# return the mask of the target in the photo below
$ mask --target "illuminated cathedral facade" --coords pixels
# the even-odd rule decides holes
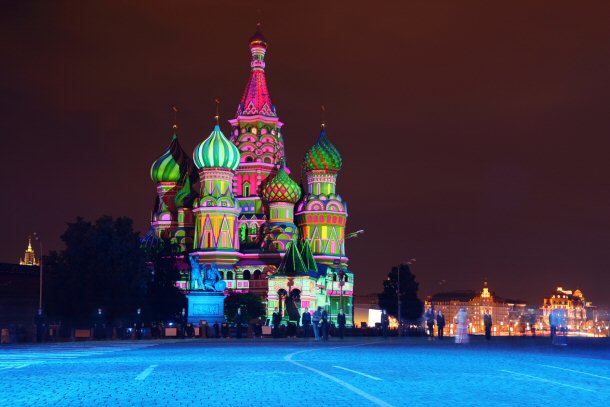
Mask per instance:
[[[340,308],[344,310],[349,325],[353,324],[353,297],[354,275],[348,268],[348,259],[345,255],[345,230],[348,213],[346,203],[337,192],[336,183],[343,162],[339,152],[329,139],[324,122],[316,143],[306,152],[303,162],[301,186],[292,178],[286,160],[283,127],[269,93],[265,73],[265,58],[267,42],[259,29],[250,40],[250,76],[235,116],[229,122],[225,134],[218,119],[209,136],[196,146],[191,158],[180,146],[176,126],[169,146],[163,155],[151,165],[151,177],[157,188],[157,197],[151,220],[151,229],[145,240],[171,241],[204,268],[215,265],[226,283],[226,291],[257,293],[266,304],[268,317],[278,308],[286,320],[296,320],[306,310],[312,312],[319,306],[326,308],[333,322]],[[182,281],[177,283],[187,294],[193,289],[189,269],[185,268]]]

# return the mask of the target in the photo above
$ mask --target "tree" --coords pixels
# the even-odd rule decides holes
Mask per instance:
[[[129,321],[134,315],[137,308],[143,308],[143,318],[148,320],[146,310],[168,306],[161,299],[170,292],[168,285],[173,285],[175,280],[169,264],[161,264],[166,260],[160,253],[152,262],[158,266],[159,271],[151,272],[149,260],[140,246],[140,237],[133,229],[133,223],[131,219],[124,217],[113,218],[105,216],[92,223],[78,217],[74,223],[70,223],[61,238],[67,247],[59,253],[55,252],[50,255],[47,265],[50,272],[48,296],[48,312],[51,316],[76,324],[89,324],[96,309],[101,307],[108,320],[124,319]],[[160,305],[151,305],[156,301],[161,301]]]
[[[398,315],[398,298],[397,300],[398,277],[400,272],[400,288],[402,308],[401,313],[402,318],[410,321],[414,321],[420,318],[423,313],[424,308],[423,303],[417,296],[419,285],[416,281],[414,275],[407,264],[402,264],[393,268],[388,275],[388,279],[383,282],[384,288],[383,292],[378,295],[379,306],[390,314],[396,316]]]
[[[245,322],[257,318],[262,318],[265,314],[265,306],[260,297],[253,293],[240,293],[230,292],[230,294],[225,298],[224,303],[225,318],[230,322],[234,322],[237,313],[237,309],[241,307]]]
[[[180,313],[182,309],[187,307],[186,296],[176,287],[175,282],[179,280],[181,276],[177,266],[181,257],[179,254],[180,245],[164,242],[157,247],[146,251],[148,270],[146,281],[145,294],[142,302],[145,321],[166,321],[174,318]]]

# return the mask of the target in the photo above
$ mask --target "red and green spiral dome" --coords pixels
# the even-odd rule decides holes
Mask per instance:
[[[283,166],[282,166],[277,174],[266,186],[263,191],[263,198],[269,202],[281,202],[296,203],[299,199],[301,195],[301,189],[298,184],[291,179]]]
[[[339,171],[342,166],[342,159],[340,154],[336,147],[331,143],[326,134],[326,129],[323,127],[321,133],[316,143],[307,153],[305,157],[305,170],[308,171],[318,170]]]

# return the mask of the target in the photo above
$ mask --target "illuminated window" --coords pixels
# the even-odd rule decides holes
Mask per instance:
[[[251,196],[250,195],[250,184],[247,182],[246,181],[243,185],[243,191],[242,195],[245,197]]]

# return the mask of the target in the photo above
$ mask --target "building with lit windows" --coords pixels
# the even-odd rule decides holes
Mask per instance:
[[[486,281],[481,291],[465,290],[440,293],[427,297],[425,304],[426,309],[433,307],[436,313],[441,309],[445,316],[446,324],[444,331],[444,335],[454,335],[457,330],[457,312],[463,307],[467,309],[469,333],[474,334],[484,334],[483,316],[487,310],[492,315],[494,335],[511,335],[517,333],[521,315],[525,312],[526,303],[522,301],[506,299],[498,296],[488,288]]]
[[[256,293],[264,299],[269,318],[277,306],[286,319],[297,319],[305,309],[314,310],[318,305],[327,308],[332,321],[336,318],[339,308],[344,308],[349,326],[353,323],[353,298],[354,277],[345,254],[345,230],[348,213],[346,204],[335,188],[343,158],[331,141],[324,122],[317,141],[305,154],[302,166],[297,173],[302,177],[297,184],[286,163],[285,138],[276,108],[271,99],[265,74],[265,60],[268,44],[259,27],[249,42],[250,54],[250,76],[235,115],[226,126],[227,137],[218,116],[210,134],[195,147],[192,160],[181,146],[175,125],[169,148],[151,166],[151,177],[157,188],[157,196],[151,219],[151,229],[142,242],[147,246],[161,241],[173,242],[205,268],[214,264],[226,282],[227,290]],[[186,265],[183,279],[177,285],[186,292],[191,289],[188,265]]]
[[[551,311],[556,310],[563,310],[565,314],[567,324],[570,331],[583,332],[587,330],[588,324],[592,326],[593,320],[593,308],[591,303],[587,303],[581,290],[567,290],[562,287],[557,287],[557,289],[544,298],[543,307],[542,307],[545,323],[548,324]],[[591,320],[591,324],[586,323]]]
[[[24,256],[19,262],[20,265],[34,266],[38,266],[39,265],[39,261],[36,257],[34,250],[32,247],[31,241],[31,237],[29,237],[28,240],[28,245],[25,251]]]

